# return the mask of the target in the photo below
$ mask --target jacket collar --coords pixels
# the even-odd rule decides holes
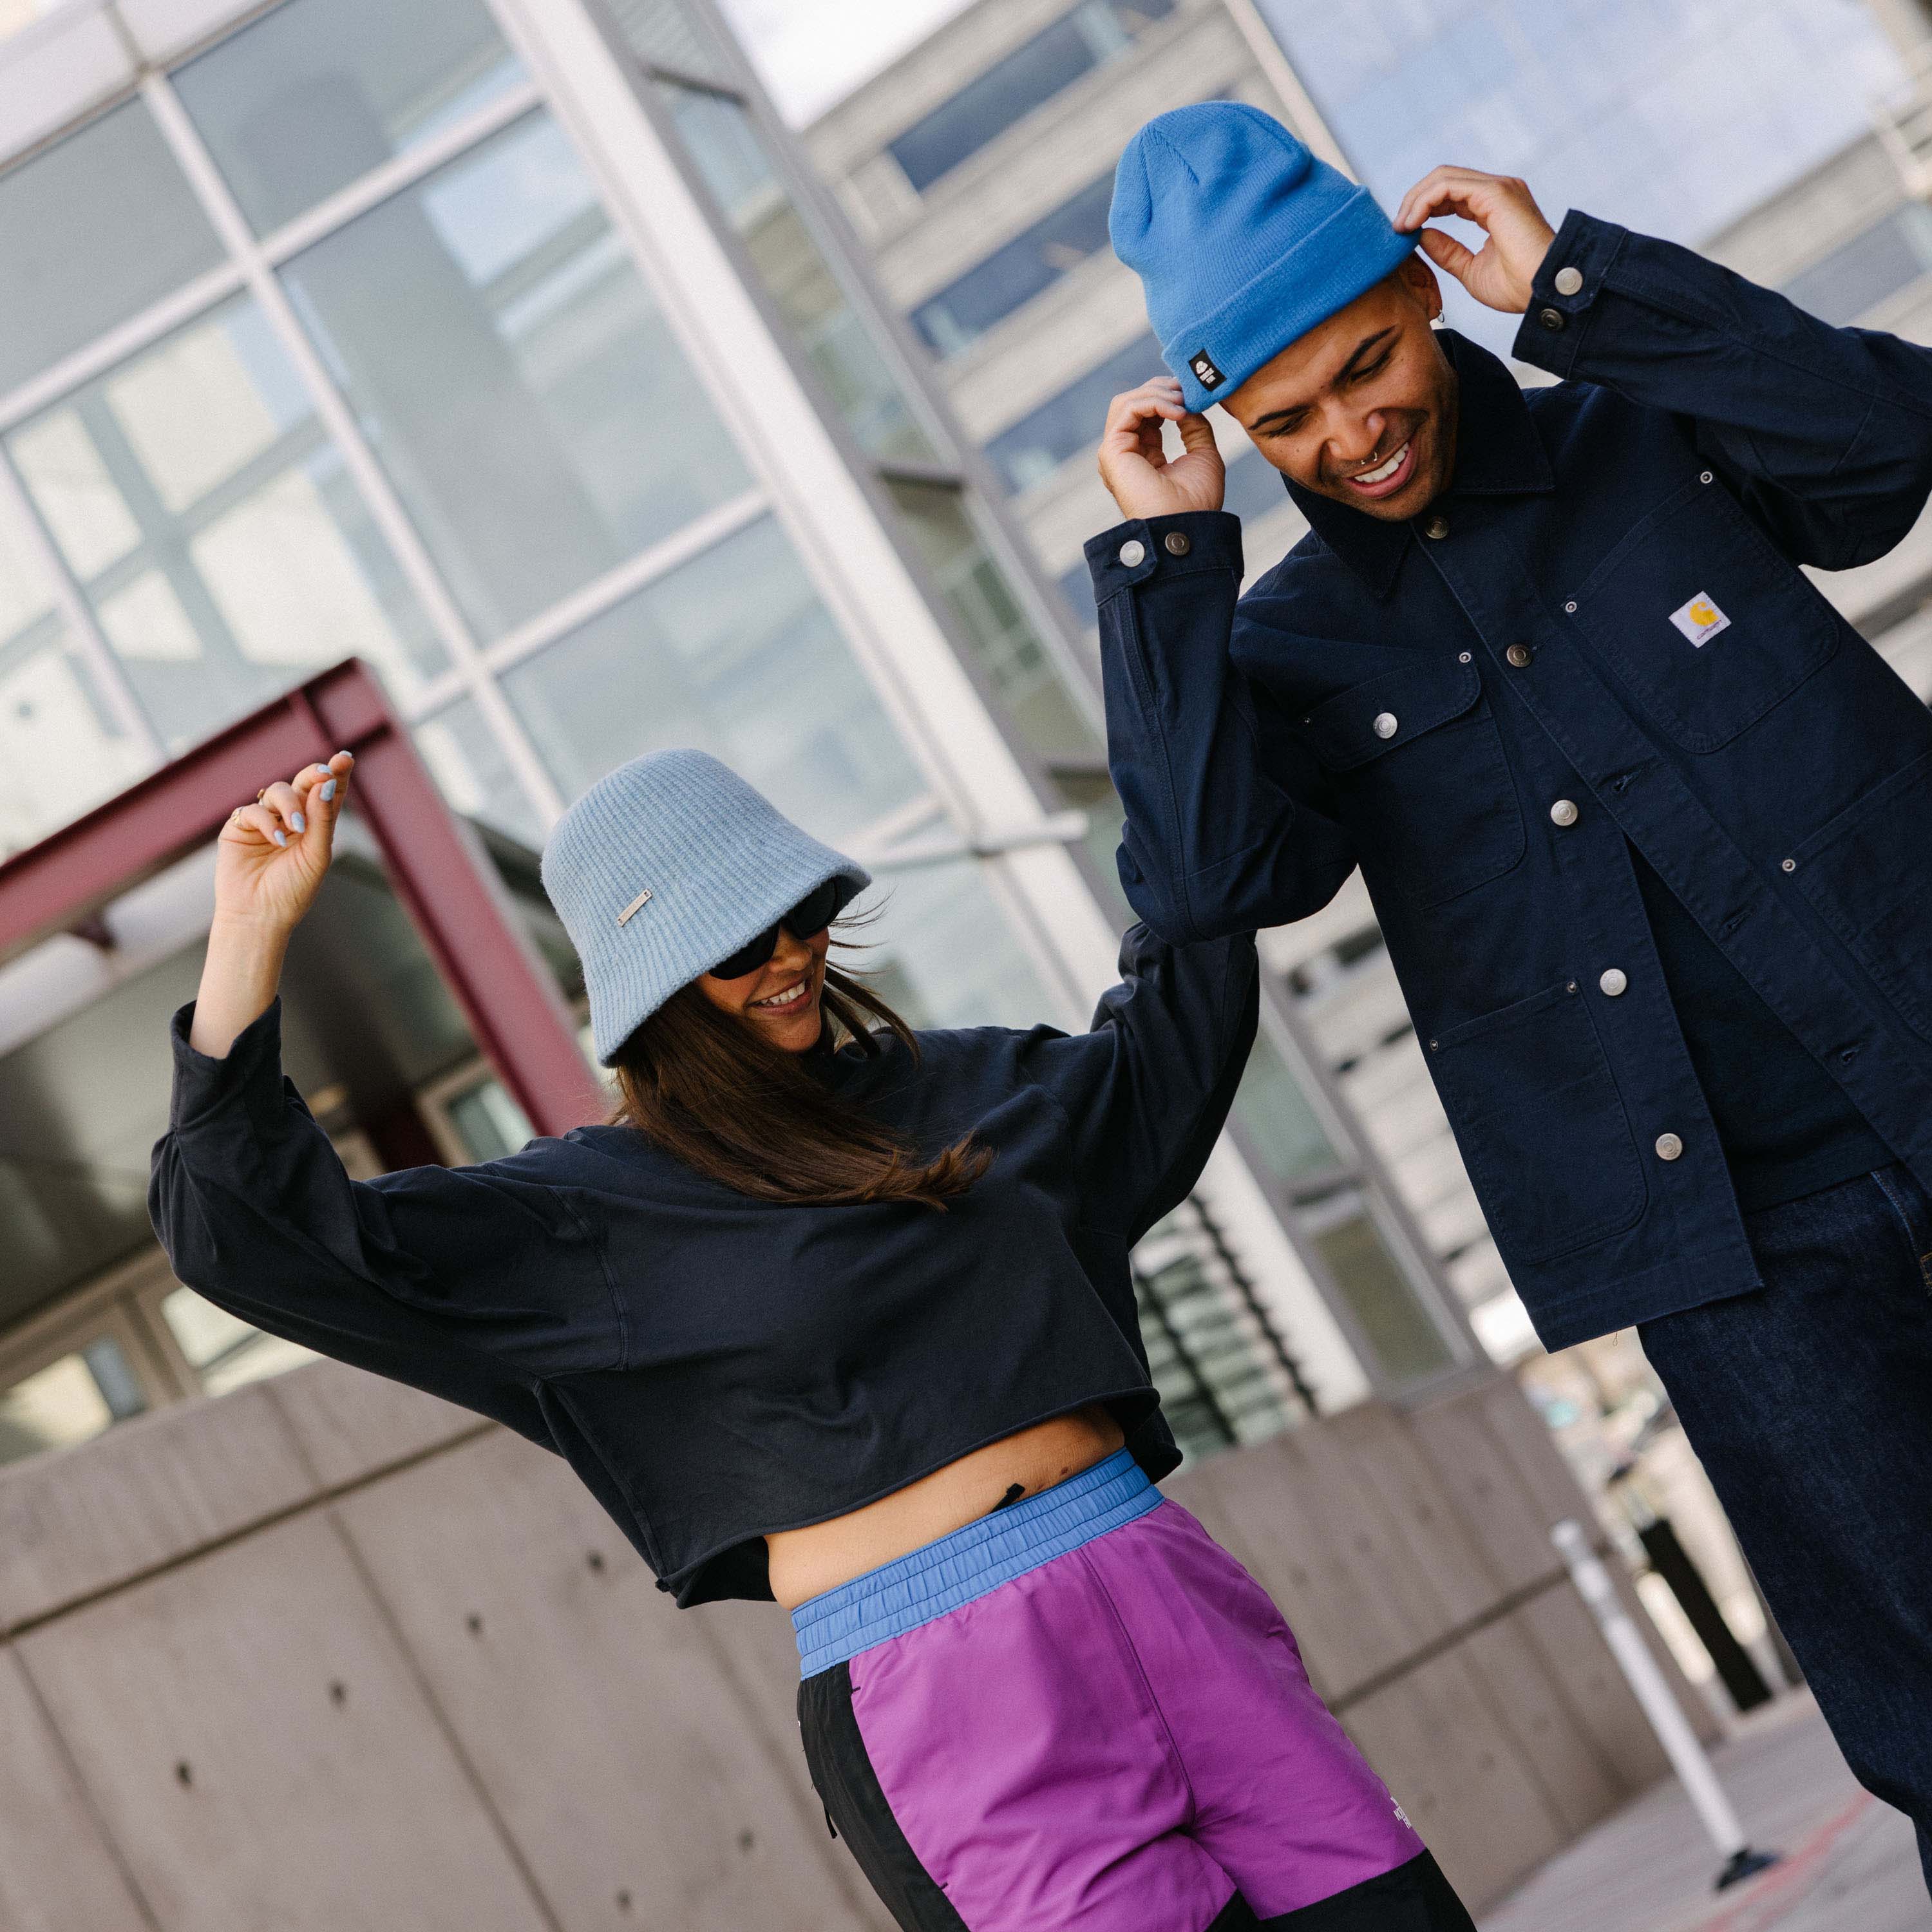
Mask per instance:
[[[1555,478],[1520,388],[1505,364],[1492,353],[1454,331],[1444,329],[1439,338],[1459,379],[1457,461],[1448,490],[1424,514],[1434,514],[1441,503],[1458,496],[1541,494],[1555,489]],[[1387,597],[1412,538],[1412,523],[1380,520],[1328,497],[1307,491],[1290,481],[1287,490],[1322,542],[1353,569],[1378,598]]]

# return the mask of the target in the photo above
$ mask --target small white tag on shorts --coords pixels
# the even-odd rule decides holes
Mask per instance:
[[[1695,647],[1701,646],[1730,626],[1730,621],[1707,594],[1700,592],[1671,614],[1670,621]]]

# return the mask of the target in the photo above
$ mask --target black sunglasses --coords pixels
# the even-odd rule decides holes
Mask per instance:
[[[768,963],[776,950],[782,926],[800,940],[808,939],[826,928],[840,907],[843,880],[836,878],[825,882],[764,931],[710,969],[712,976],[732,980],[751,975]]]

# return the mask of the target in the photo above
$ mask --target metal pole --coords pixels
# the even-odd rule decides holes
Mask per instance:
[[[1664,1674],[1618,1598],[1610,1574],[1592,1550],[1586,1531],[1575,1520],[1568,1518],[1554,1525],[1550,1534],[1705,1826],[1725,1862],[1716,1880],[1716,1889],[1722,1889],[1777,1862],[1780,1854],[1754,1850],[1701,1744],[1672,1694]]]

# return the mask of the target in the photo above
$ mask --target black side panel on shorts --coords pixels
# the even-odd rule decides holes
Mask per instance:
[[[830,1820],[854,1855],[870,1884],[904,1932],[967,1932],[963,1920],[939,1886],[921,1865],[892,1816],[868,1756],[852,1708],[849,1666],[842,1662],[800,1682],[798,1712],[809,1772]]]
[[[1312,1904],[1276,1917],[1253,1922],[1264,1932],[1477,1932],[1473,1921],[1430,1854],[1426,1852],[1406,1864]]]

